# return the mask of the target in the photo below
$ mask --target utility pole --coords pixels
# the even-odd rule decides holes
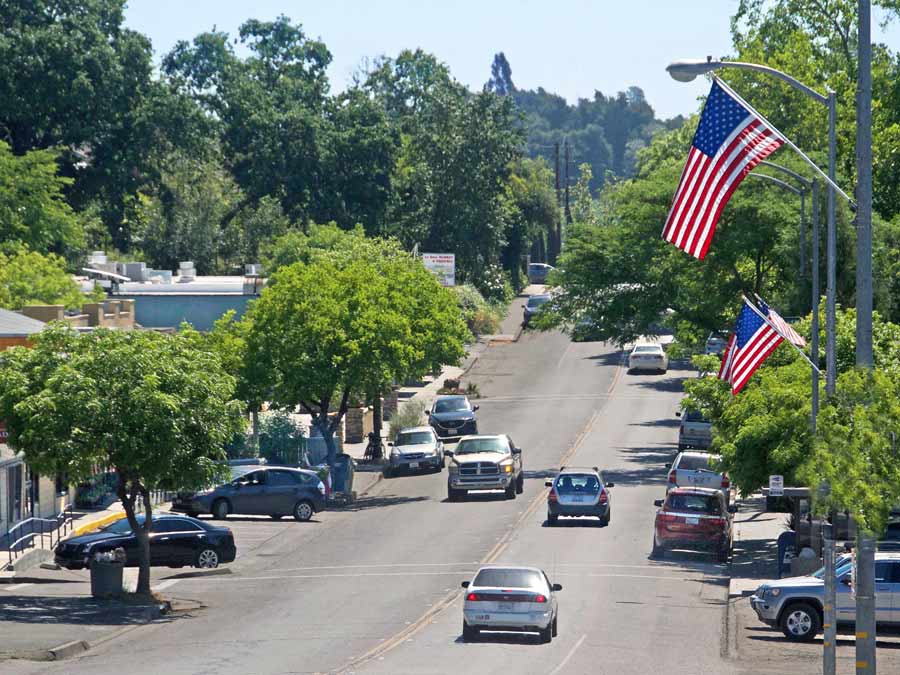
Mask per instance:
[[[559,242],[558,234],[560,228],[558,211],[561,205],[560,182],[560,145],[558,141],[554,143],[555,153],[555,186],[557,213],[556,218],[556,227],[550,230],[548,240],[548,262],[552,264],[556,263],[556,252],[560,249],[554,242]]]
[[[873,297],[872,292],[872,144],[871,119],[871,0],[858,0],[858,67],[856,157],[857,181],[857,265],[856,288],[856,366],[870,371],[873,367],[872,322]],[[857,577],[854,581],[856,596],[856,673],[868,675],[876,672],[875,574],[875,542],[872,533],[860,527],[857,531]]]
[[[570,153],[568,140],[566,138],[565,145],[565,218],[567,229],[571,222],[570,197],[570,178],[569,174],[570,166]],[[562,235],[560,231],[559,241],[561,250],[562,239]]]

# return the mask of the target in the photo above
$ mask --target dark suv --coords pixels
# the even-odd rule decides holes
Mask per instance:
[[[302,522],[310,520],[313,514],[325,509],[325,486],[314,471],[291,468],[266,466],[250,471],[217,488],[194,493],[180,493],[172,503],[172,510],[186,513],[192,516],[202,513],[211,513],[215,518],[224,519],[228,514],[268,515],[276,519],[289,515]]]
[[[478,409],[477,405],[473,406],[465,395],[444,395],[436,398],[432,408],[429,412],[429,422],[439,438],[457,438],[466,435],[474,435],[478,434],[477,421],[475,413]]]

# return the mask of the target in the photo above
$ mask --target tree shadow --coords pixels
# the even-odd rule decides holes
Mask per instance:
[[[636,426],[656,428],[662,427],[673,428],[679,428],[681,421],[677,418],[665,418],[644,422],[629,423],[629,426]]]
[[[677,377],[679,378],[666,377],[665,379],[647,380],[643,380],[635,382],[635,386],[647,389],[651,389],[658,392],[675,393],[683,393],[683,383],[685,378]]]
[[[431,500],[425,496],[420,496],[410,497],[391,495],[383,495],[381,496],[365,497],[347,505],[334,507],[329,510],[338,511],[345,511],[356,512],[366,510],[419,502]]]
[[[144,624],[155,609],[155,603],[126,602],[118,600],[100,600],[89,597],[77,596],[14,596],[5,596],[0,599],[0,616],[3,622],[11,622],[27,624],[119,625]]]
[[[618,366],[622,361],[622,351],[617,351],[615,352],[598,354],[590,356],[584,357],[584,360],[588,360],[595,361],[597,366]]]

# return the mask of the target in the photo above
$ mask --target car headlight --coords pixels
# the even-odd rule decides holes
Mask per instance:
[[[768,595],[772,597],[777,597],[781,594],[781,589],[779,588],[770,588],[768,591]]]

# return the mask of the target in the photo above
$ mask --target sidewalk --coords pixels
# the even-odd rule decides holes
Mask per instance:
[[[765,581],[777,579],[777,537],[786,529],[785,524],[788,514],[765,512],[765,497],[755,495],[748,499],[738,502],[739,510],[734,519],[734,543],[726,629],[729,658],[753,673],[790,673],[794,675],[815,675],[822,672],[822,640],[820,636],[808,643],[789,642],[779,629],[770,627],[759,621],[747,598]],[[880,672],[900,673],[900,637],[892,635],[879,636],[877,643],[877,662]],[[855,673],[855,643],[853,633],[838,634],[837,645],[837,673]]]

